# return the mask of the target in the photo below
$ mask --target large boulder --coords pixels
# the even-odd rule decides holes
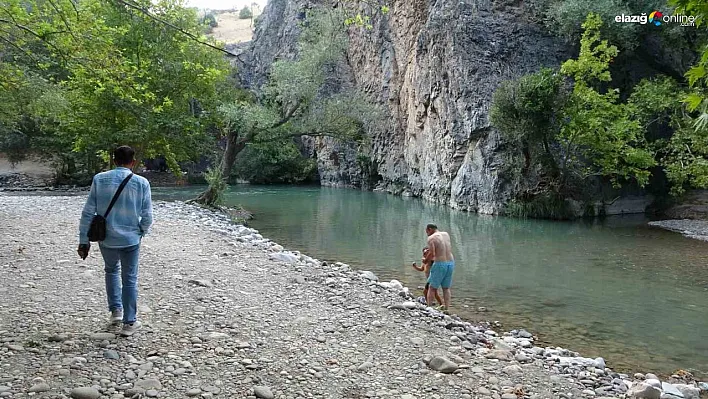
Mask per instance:
[[[634,384],[627,392],[628,398],[645,399],[661,399],[662,391],[654,386],[649,384],[645,382],[639,382]]]

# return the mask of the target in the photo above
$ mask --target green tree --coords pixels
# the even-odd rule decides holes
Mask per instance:
[[[48,134],[35,142],[56,144],[37,149],[67,158],[67,152],[89,157],[107,153],[117,143],[126,143],[136,148],[139,158],[164,154],[172,171],[179,172],[178,161],[195,156],[208,138],[206,128],[212,124],[218,102],[217,89],[226,78],[229,67],[218,47],[202,35],[203,28],[194,10],[185,8],[180,0],[119,0],[112,2],[93,0],[8,0],[0,13],[0,54],[13,54],[9,69],[16,71],[29,70],[59,89],[48,92],[37,100],[36,114],[43,124],[43,132]]]
[[[285,142],[275,142],[255,143],[247,145],[236,161],[234,167],[235,175],[252,183],[259,184],[270,184],[274,183],[287,184],[301,183],[315,177],[317,170],[316,160],[303,156],[294,141]]]
[[[686,74],[690,90],[683,100],[687,107],[688,114],[677,119],[675,132],[668,144],[667,154],[664,161],[669,179],[674,183],[672,189],[674,194],[681,194],[688,188],[708,188],[708,45],[704,42],[700,48],[700,55],[697,62]],[[708,11],[708,2],[696,0],[672,0],[671,4],[677,7],[677,12],[696,17],[695,23],[698,28],[704,27],[707,21]]]
[[[203,18],[202,19],[202,24],[205,25],[205,29],[207,33],[210,33],[214,30],[212,29],[218,26],[218,22],[214,13],[210,12],[210,13],[205,14]]]
[[[249,19],[253,17],[253,14],[251,10],[248,6],[244,6],[240,11],[239,14],[239,18],[242,19]]]
[[[357,141],[363,140],[368,124],[377,119],[376,107],[367,101],[364,95],[354,90],[338,89],[331,84],[338,65],[343,59],[348,43],[342,15],[336,9],[309,15],[299,38],[298,58],[294,61],[278,61],[272,65],[268,85],[251,100],[243,100],[219,107],[224,121],[223,132],[226,144],[220,167],[225,178],[230,175],[237,156],[249,145],[269,144],[287,146],[298,136],[325,136]],[[210,206],[219,193],[211,186],[194,200]]]
[[[619,90],[611,87],[610,63],[618,54],[618,49],[600,38],[602,22],[598,15],[590,14],[585,23],[578,57],[562,64],[559,75],[548,69],[502,84],[495,94],[490,114],[492,124],[499,129],[506,139],[520,148],[525,158],[524,173],[533,165],[541,165],[541,175],[551,178],[541,191],[522,194],[523,198],[534,206],[516,209],[517,213],[530,213],[539,216],[539,212],[561,215],[565,197],[585,186],[586,179],[594,176],[608,178],[617,186],[633,180],[640,186],[647,185],[653,167],[676,157],[673,144],[667,146],[666,140],[651,138],[649,133],[661,126],[678,128],[669,141],[684,140],[677,123],[681,114],[679,101],[681,90],[677,82],[669,78],[657,78],[640,82],[624,102],[620,101]],[[567,90],[560,76],[564,76],[572,81],[572,90]],[[667,167],[669,178],[674,182],[678,181],[671,169]]]
[[[557,176],[559,172],[552,146],[556,140],[560,127],[563,108],[568,100],[569,92],[565,87],[562,76],[550,68],[545,68],[536,73],[526,75],[515,81],[507,81],[501,84],[494,95],[490,112],[490,122],[501,131],[509,141],[520,148],[524,157],[523,174],[527,173],[537,159],[549,170],[552,175]]]
[[[562,125],[558,139],[564,149],[561,164],[564,179],[568,177],[568,172],[582,170],[580,178],[596,175],[609,177],[615,185],[619,185],[621,180],[635,179],[640,186],[647,185],[650,174],[648,169],[656,164],[653,153],[649,148],[644,135],[644,126],[636,119],[632,117],[632,105],[619,102],[619,90],[610,88],[604,94],[597,89],[604,83],[609,83],[611,79],[609,64],[618,53],[618,49],[600,38],[601,18],[595,14],[590,14],[583,26],[585,30],[581,39],[581,47],[578,59],[566,61],[561,67],[561,73],[572,78],[574,82],[573,92],[564,112],[568,122]],[[590,160],[591,166],[579,167],[584,159]]]

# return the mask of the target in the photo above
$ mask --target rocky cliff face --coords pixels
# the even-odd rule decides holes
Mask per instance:
[[[303,146],[310,155],[317,158],[321,183],[325,185],[371,188],[403,195],[417,196],[460,209],[485,213],[499,213],[522,185],[534,183],[515,181],[504,170],[511,160],[521,156],[518,149],[507,146],[489,123],[488,114],[493,93],[501,82],[548,66],[557,66],[574,54],[561,40],[545,32],[543,28],[527,20],[520,3],[483,0],[390,0],[390,13],[383,15],[362,5],[362,11],[372,15],[373,29],[351,28],[347,61],[349,80],[381,104],[387,115],[371,133],[371,147],[363,148],[325,138],[303,140]],[[257,87],[264,82],[268,68],[275,59],[295,57],[299,22],[305,17],[304,11],[317,3],[305,0],[270,0],[258,23],[253,41],[240,58],[242,77],[247,86]],[[614,202],[617,212],[607,208],[608,213],[643,212],[651,198],[633,198],[631,203]],[[639,62],[655,71],[648,62]]]
[[[546,34],[536,25],[525,21],[521,9],[511,6],[505,7],[488,0],[394,0],[390,5],[390,12],[384,16],[372,9],[373,29],[351,28],[348,58],[352,81],[372,96],[385,110],[387,117],[371,132],[372,140],[371,148],[361,149],[330,139],[317,139],[310,143],[309,151],[317,157],[321,182],[326,185],[372,187],[398,194],[417,196],[462,209],[484,213],[498,213],[511,196],[512,186],[499,171],[510,156],[516,156],[514,149],[505,149],[497,133],[489,126],[488,113],[493,93],[501,81],[548,66],[557,66],[570,55],[561,41]],[[277,58],[294,56],[298,21],[305,16],[302,10],[312,5],[305,1],[270,0],[258,24],[251,47],[246,53],[246,72],[243,76],[248,85],[257,86],[263,82],[268,66]]]

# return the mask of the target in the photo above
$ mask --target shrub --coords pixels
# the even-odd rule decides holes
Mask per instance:
[[[546,218],[560,220],[564,220],[571,219],[575,217],[570,206],[563,196],[556,193],[546,192],[534,197],[530,199],[513,199],[506,207],[504,214],[508,216],[523,218]]]
[[[253,17],[253,14],[251,9],[247,6],[246,6],[240,10],[239,14],[239,18],[242,19],[249,19]]]
[[[301,154],[294,142],[290,141],[282,142],[274,141],[272,142],[250,144],[239,156],[234,166],[235,176],[255,184],[292,183],[300,183],[311,180],[316,176],[316,160],[306,158]]]
[[[218,23],[216,18],[214,14],[210,13],[205,15],[202,19],[202,23],[210,28],[218,27]]]

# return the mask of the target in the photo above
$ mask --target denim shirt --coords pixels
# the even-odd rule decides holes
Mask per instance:
[[[148,233],[153,222],[150,184],[146,179],[135,174],[126,185],[114,205],[106,221],[106,239],[98,244],[108,248],[123,248],[138,245],[144,235]],[[129,168],[119,167],[113,170],[95,175],[93,179],[89,195],[82,212],[79,228],[79,244],[85,244],[89,243],[87,235],[91,221],[96,214],[104,215],[114,195],[122,181],[132,172]]]

